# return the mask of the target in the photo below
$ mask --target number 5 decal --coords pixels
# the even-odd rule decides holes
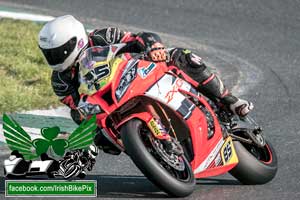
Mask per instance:
[[[108,65],[101,65],[103,66],[96,67],[94,70],[95,74],[97,78],[97,80],[101,79],[108,76],[110,73],[110,67],[109,69]]]

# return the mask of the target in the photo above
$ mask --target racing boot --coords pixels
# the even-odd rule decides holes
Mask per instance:
[[[202,73],[200,77],[201,79],[199,83],[198,90],[203,94],[215,102],[219,102],[223,105],[230,109],[233,113],[241,117],[243,117],[247,115],[253,108],[254,107],[252,103],[248,101],[239,98],[231,94],[228,89],[224,86],[223,82],[213,73],[212,73],[206,68]]]

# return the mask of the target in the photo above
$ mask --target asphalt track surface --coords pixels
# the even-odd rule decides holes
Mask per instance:
[[[226,83],[244,98],[251,100],[256,105],[253,115],[264,128],[267,136],[277,151],[279,162],[278,173],[273,181],[265,185],[249,186],[242,185],[229,175],[200,180],[194,193],[185,199],[300,199],[300,181],[299,177],[300,163],[300,133],[299,129],[300,111],[300,74],[299,70],[300,58],[300,1],[281,0],[265,1],[256,0],[246,1],[229,0],[225,1],[208,0],[204,1],[193,0],[189,1],[177,0],[161,1],[157,0],[153,1],[137,0],[118,1],[114,0],[106,1],[89,0],[85,2],[80,0],[49,1],[37,0],[0,0],[0,5],[9,6],[38,13],[54,15],[73,14],[89,25],[102,27],[110,25],[119,26],[134,31],[146,29],[163,34],[163,39],[167,41],[168,45],[191,48],[199,53],[210,63],[218,68]],[[121,198],[165,198],[166,196],[142,176],[139,171],[126,156],[115,157],[101,154],[98,160],[97,169],[90,178],[98,180],[99,190],[99,197],[116,199]]]

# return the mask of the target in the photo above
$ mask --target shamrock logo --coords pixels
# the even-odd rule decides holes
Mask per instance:
[[[59,156],[63,156],[65,152],[69,150],[84,149],[93,143],[96,132],[97,125],[96,122],[96,115],[94,115],[88,120],[83,121],[68,137],[67,139],[56,138],[60,132],[60,127],[49,127],[41,129],[41,134],[43,138],[40,138],[32,140],[30,136],[15,120],[4,114],[3,117],[3,131],[7,145],[12,151],[17,150],[23,155],[26,160],[30,160],[39,157],[42,153],[46,153],[50,149]]]
[[[54,152],[54,153],[60,156],[63,156],[67,147],[68,147],[68,142],[64,139],[55,139],[58,135],[60,132],[60,128],[58,127],[53,127],[49,128],[42,128],[41,131],[41,135],[45,138],[38,138],[32,141],[33,148],[34,146],[36,150],[36,153],[39,157],[42,153],[46,153],[50,147]]]

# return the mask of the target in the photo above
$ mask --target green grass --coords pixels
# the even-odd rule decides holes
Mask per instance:
[[[47,65],[38,47],[38,33],[41,28],[41,25],[31,22],[6,19],[0,19],[0,113],[46,108],[53,106],[54,107],[60,104],[57,97],[55,96],[50,84],[51,70]]]

